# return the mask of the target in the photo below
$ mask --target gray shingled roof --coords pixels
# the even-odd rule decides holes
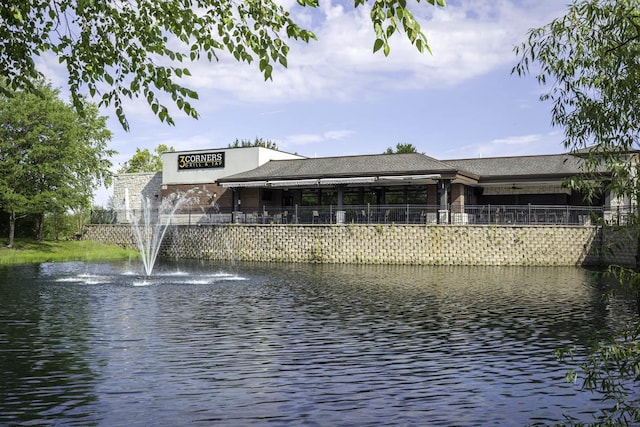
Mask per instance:
[[[445,163],[428,156],[417,153],[408,153],[404,154],[391,154],[369,155],[334,157],[282,160],[272,160],[255,169],[226,177],[219,180],[220,182],[273,179],[290,179],[353,176],[366,176],[386,174],[391,175],[397,175],[413,173],[426,173],[455,172],[455,168]]]
[[[226,177],[218,181],[223,182],[261,180],[295,179],[333,177],[347,177],[436,173],[463,174],[483,181],[508,178],[519,179],[546,177],[565,177],[581,173],[580,164],[584,161],[581,157],[567,153],[563,154],[463,159],[454,159],[441,161],[420,153],[407,153],[405,154],[388,154],[277,160],[270,161],[255,169]]]
[[[499,177],[513,177],[536,176],[546,175],[551,176],[570,176],[581,172],[580,165],[582,161],[579,157],[568,154],[560,154],[558,155],[547,155],[507,157],[464,159],[444,160],[445,163],[456,169],[467,171],[480,176],[484,179]]]

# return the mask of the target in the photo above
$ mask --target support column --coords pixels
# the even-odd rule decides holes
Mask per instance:
[[[240,211],[241,209],[241,188],[238,188],[233,190],[233,210],[236,211]]]
[[[232,222],[235,223],[239,222],[240,217],[239,213],[241,209],[241,188],[234,188],[233,191],[233,199],[232,214],[231,212],[232,218]]]
[[[450,214],[448,208],[448,202],[451,183],[451,180],[445,179],[438,181],[439,196],[439,202],[438,223],[450,223]]]
[[[337,185],[337,200],[336,223],[339,224],[345,224],[345,220],[344,201],[343,203],[344,195],[344,185]]]

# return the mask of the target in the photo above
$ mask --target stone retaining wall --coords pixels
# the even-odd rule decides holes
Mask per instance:
[[[408,225],[240,225],[230,224],[218,226],[176,226],[165,235],[161,255],[167,257],[201,259],[281,262],[309,262],[375,264],[470,265],[596,265],[612,261],[633,266],[637,241],[625,233],[609,234],[603,239],[603,229],[592,226],[489,226],[470,225],[430,226]],[[123,225],[95,225],[88,228],[85,239],[101,241],[135,248],[130,227]]]
[[[617,226],[613,227],[606,227],[601,234],[601,240],[597,248],[598,252],[603,264],[615,264],[635,268],[636,266],[636,260],[638,244],[638,229],[632,226]]]

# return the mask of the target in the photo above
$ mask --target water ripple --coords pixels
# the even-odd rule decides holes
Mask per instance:
[[[609,327],[625,315],[602,303],[600,284],[582,270],[570,268],[478,268],[315,266],[238,266],[222,268],[199,264],[186,268],[169,266],[153,278],[144,278],[128,265],[71,263],[0,269],[0,424],[33,425],[239,425],[371,426],[388,425],[491,425],[512,426],[561,422],[565,413],[588,421],[597,409],[596,396],[586,395],[563,380],[567,367],[556,360],[551,352],[564,345],[586,338],[595,330]]]

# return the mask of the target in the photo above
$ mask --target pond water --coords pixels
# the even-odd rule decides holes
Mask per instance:
[[[553,350],[588,339],[594,331],[616,327],[632,315],[632,307],[621,301],[603,301],[603,283],[587,272],[577,268],[367,266],[279,264],[165,264],[157,267],[158,275],[146,280],[138,266],[125,264],[51,263],[0,269],[0,424],[27,425],[169,426],[182,425],[294,425],[319,426],[402,425],[516,426],[562,422],[566,414],[589,422],[600,406],[597,396],[581,391],[579,385],[565,383],[564,375],[573,364],[555,360]]]

